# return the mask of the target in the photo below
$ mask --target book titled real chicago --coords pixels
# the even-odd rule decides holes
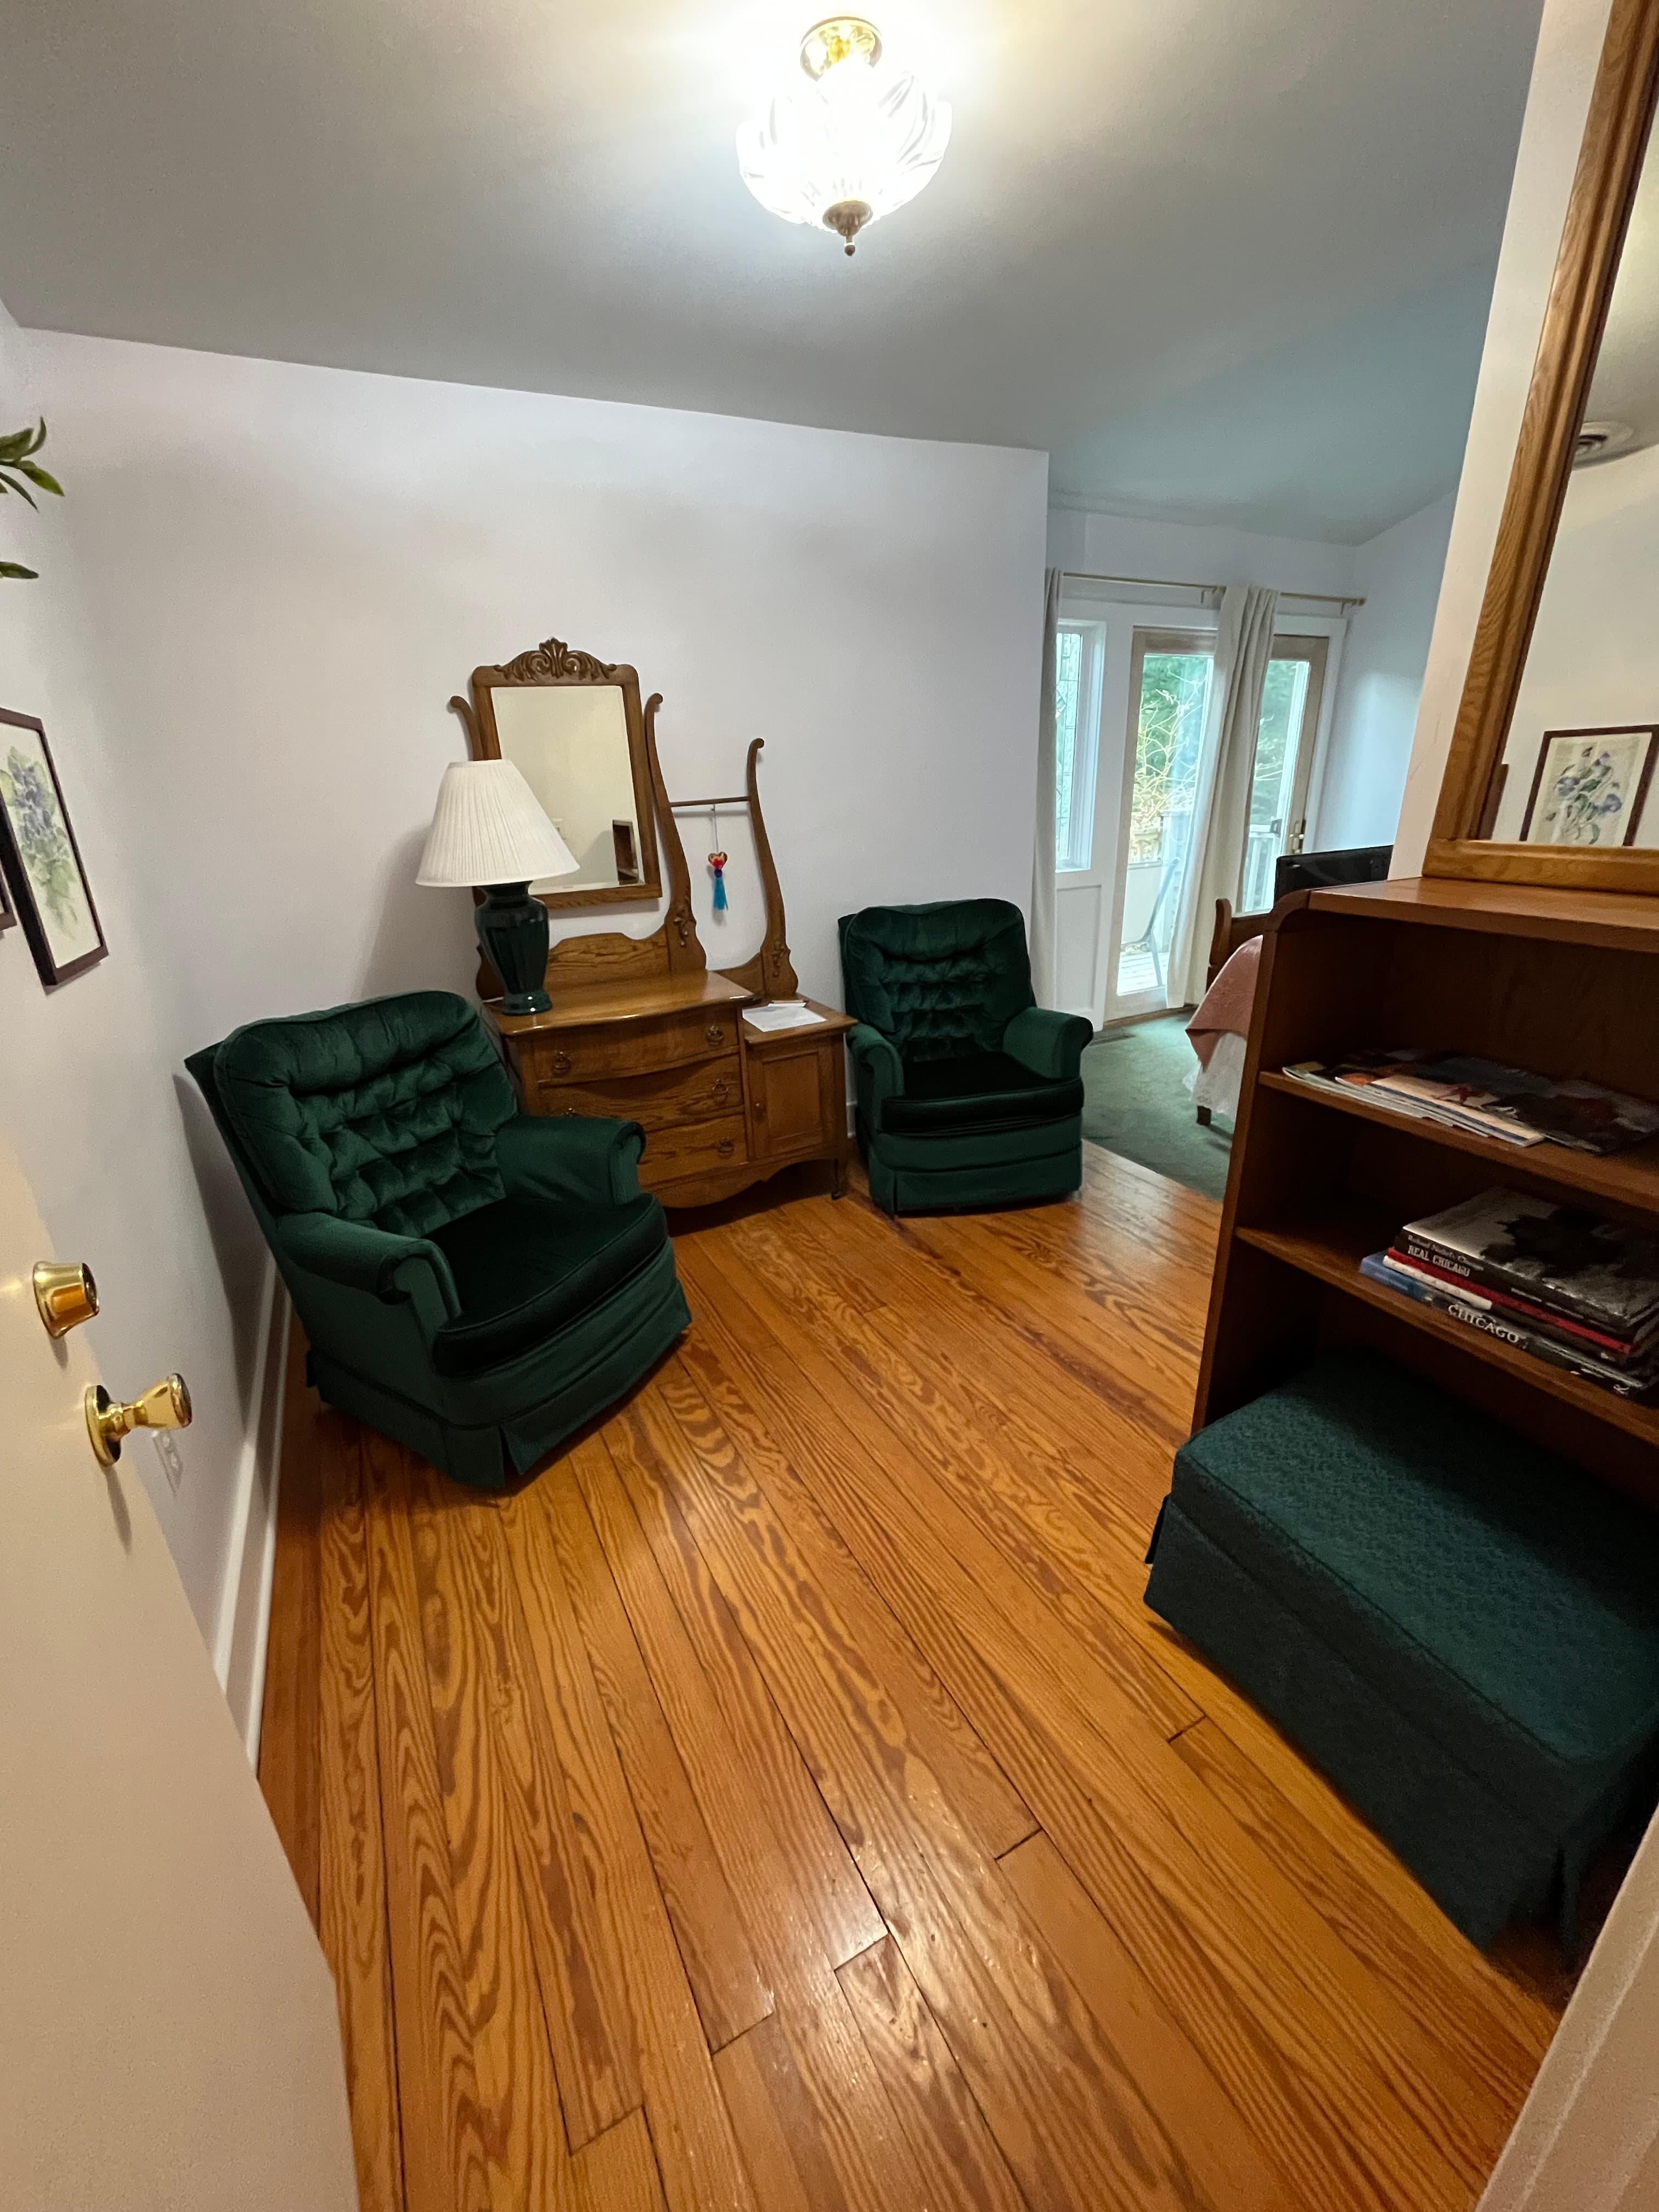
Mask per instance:
[[[1468,1302],[1453,1291],[1395,1262],[1389,1254],[1379,1252],[1363,1258],[1360,1271],[1370,1279],[1447,1315],[1452,1319],[1621,1396],[1645,1395],[1659,1380],[1659,1367],[1651,1359],[1623,1369],[1578,1354],[1559,1339],[1516,1321],[1480,1302]]]
[[[1498,1187],[1441,1212],[1405,1224],[1395,1242],[1408,1257],[1480,1285],[1518,1293],[1627,1343],[1638,1340],[1659,1310],[1659,1240],[1579,1207]]]

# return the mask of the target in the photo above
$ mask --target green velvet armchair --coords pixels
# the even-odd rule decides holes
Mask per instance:
[[[403,1443],[460,1482],[502,1488],[637,1382],[690,1322],[660,1205],[638,1188],[643,1131],[631,1121],[524,1115],[474,1009],[453,994],[420,992],[247,1026],[186,1061],[219,1126],[311,1344],[308,1374],[325,1401]]]
[[[847,1037],[855,1074],[857,1133],[876,1204],[894,1213],[1048,1201],[1078,1189],[1082,1178],[1080,1054],[1094,1034],[1088,1020],[1036,1007],[1021,912],[1006,901],[981,899],[864,909],[839,921],[845,1006],[859,1024]]]

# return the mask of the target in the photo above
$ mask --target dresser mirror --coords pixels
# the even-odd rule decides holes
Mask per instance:
[[[632,666],[604,662],[553,638],[502,665],[481,667],[472,672],[471,701],[457,697],[450,702],[465,723],[473,758],[507,758],[517,765],[578,863],[578,872],[532,885],[550,910],[654,900],[660,895],[660,879],[651,776],[638,678]]]
[[[1614,0],[1425,873],[1606,890],[1659,892],[1659,625],[1653,611],[1659,599],[1659,147],[1649,146],[1659,66],[1659,0]]]

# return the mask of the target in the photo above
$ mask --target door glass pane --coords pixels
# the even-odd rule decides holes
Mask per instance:
[[[1190,842],[1193,799],[1213,665],[1210,650],[1147,650],[1140,659],[1139,696],[1135,703],[1136,741],[1115,997],[1120,1000],[1163,989]]]
[[[1247,847],[1242,891],[1242,911],[1260,912],[1272,904],[1275,862],[1285,849],[1291,825],[1289,817],[1309,690],[1310,667],[1305,659],[1271,659],[1264,684],[1252,781]]]
[[[1056,869],[1062,871],[1088,867],[1092,828],[1084,800],[1086,780],[1079,773],[1079,747],[1084,641],[1080,630],[1060,629],[1056,641]]]

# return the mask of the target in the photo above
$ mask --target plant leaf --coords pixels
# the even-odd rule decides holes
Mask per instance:
[[[32,442],[33,433],[26,428],[0,438],[0,462],[9,462],[20,459],[36,449]]]
[[[64,495],[61,485],[46,470],[33,460],[26,459],[17,464],[21,472],[37,486],[60,497]]]
[[[13,491],[22,496],[32,507],[35,507],[37,504],[26,484],[0,471],[0,481],[9,491]]]
[[[20,564],[8,562],[0,562],[0,579],[33,580],[38,579],[38,573]]]

